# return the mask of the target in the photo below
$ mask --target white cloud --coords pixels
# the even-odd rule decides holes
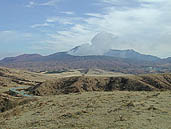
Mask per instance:
[[[110,32],[119,36],[119,40],[117,44],[113,43],[113,48],[118,49],[128,49],[132,48],[141,52],[144,53],[152,54],[160,56],[167,56],[169,55],[164,55],[169,52],[171,56],[171,51],[167,48],[171,47],[171,42],[170,44],[171,39],[170,35],[169,35],[171,31],[170,25],[171,26],[170,20],[171,22],[171,17],[169,13],[169,12],[171,12],[170,4],[171,6],[171,1],[167,0],[163,0],[165,1],[163,2],[160,0],[155,1],[140,0],[137,7],[131,6],[131,2],[127,5],[125,1],[126,0],[103,0],[103,2],[117,3],[118,5],[126,7],[126,8],[119,9],[114,6],[111,3],[111,6],[105,7],[105,11],[103,16],[100,12],[100,14],[90,14],[91,17],[84,20],[90,28],[91,30],[104,31]],[[132,2],[136,0],[131,0]],[[138,2],[138,0],[135,1]]]
[[[42,2],[38,3],[40,2],[30,1],[26,6],[26,7],[31,8],[31,7],[40,6],[54,6],[54,7],[62,0],[49,0],[46,2]]]
[[[65,12],[60,12],[67,15],[74,15],[75,13],[71,11],[63,11]]]
[[[57,22],[61,24],[67,24],[71,25],[74,23],[72,21],[74,20],[70,18],[65,17],[67,18],[57,17],[49,17],[51,18],[47,18],[46,21],[46,22],[51,23]]]
[[[53,16],[55,17],[50,17],[46,19],[46,22],[51,23],[55,23],[56,22],[60,24],[67,25],[67,24],[70,25],[76,24],[82,21],[83,19],[84,18],[76,17],[65,17]]]
[[[31,1],[25,6],[29,8],[36,6],[37,5],[34,1]]]
[[[61,17],[57,16],[48,18],[46,20],[47,24],[50,23],[57,23],[65,25],[70,25],[62,30],[58,30],[55,34],[49,34],[49,39],[46,41],[57,49],[59,45],[61,49],[68,49],[75,46],[75,45],[79,45],[85,43],[90,43],[93,36],[99,32],[104,31],[112,33],[118,36],[117,43],[113,44],[112,48],[117,49],[134,49],[143,53],[151,54],[159,56],[167,56],[171,55],[171,50],[170,52],[171,45],[170,40],[171,42],[171,14],[170,16],[171,8],[171,0],[96,0],[103,5],[102,12],[98,13],[94,12],[85,13],[83,17],[78,17],[71,12],[62,12],[72,16],[68,17],[64,17],[66,16]]]
[[[77,51],[69,51],[69,54],[74,55],[80,56],[93,55],[102,55],[109,50],[110,50],[114,42],[117,42],[117,36],[114,35],[110,33],[102,32],[94,36],[91,41],[91,44],[84,44],[80,46],[79,47]]]
[[[140,0],[140,2],[155,3],[164,2],[166,2],[169,0]]]
[[[50,0],[47,2],[41,3],[38,5],[47,6],[57,6],[55,5],[61,1],[59,0]]]
[[[102,18],[103,18],[103,15],[102,14],[94,13],[86,13],[85,15],[93,17]]]
[[[51,24],[45,23],[41,24],[37,24],[31,25],[31,28],[34,28],[45,27],[51,26]]]
[[[83,43],[89,43],[93,36],[94,36],[94,32],[90,31],[91,30],[86,30],[86,27],[79,24],[75,25],[70,28],[70,31],[67,30],[59,31],[53,34],[49,34],[48,36],[49,38],[46,42],[51,45],[53,49],[56,48],[56,50],[60,51],[63,50],[68,50],[74,47]]]

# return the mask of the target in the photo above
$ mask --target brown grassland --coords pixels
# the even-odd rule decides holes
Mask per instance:
[[[171,129],[171,74],[165,74],[133,75],[127,75],[119,73],[113,73],[100,70],[90,70],[84,75],[78,70],[73,70],[73,72],[57,74],[52,74],[34,73],[22,70],[18,70],[5,68],[0,68],[0,129]],[[30,86],[27,92],[37,96],[28,97],[16,96],[9,95],[9,89],[13,87],[19,87]]]

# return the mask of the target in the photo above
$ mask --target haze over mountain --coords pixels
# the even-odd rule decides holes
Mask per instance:
[[[141,60],[144,61],[142,60],[147,61],[155,61],[160,60],[160,58],[155,56],[142,54],[137,52],[132,49],[124,50],[114,50],[110,49],[110,50],[103,54],[106,56],[109,56],[123,58],[134,59]]]
[[[128,73],[135,73],[158,72],[167,72],[171,70],[170,68],[171,64],[170,58],[164,59],[159,59],[161,58],[155,56],[142,54],[137,52],[132,49],[124,50],[115,50],[110,48],[114,45],[112,44],[117,44],[119,37],[116,36],[110,33],[104,32],[102,32],[98,34],[91,40],[91,44],[86,44],[79,46],[76,47],[68,51],[55,53],[47,56],[43,56],[38,54],[25,54],[15,57],[9,57],[4,59],[0,61],[0,66],[4,66],[8,67],[17,68],[27,69],[33,71],[57,71],[65,69],[92,69],[97,68],[114,71]]]
[[[69,51],[68,54],[78,56],[96,55],[102,55],[106,52],[107,52],[111,49],[113,45],[117,43],[117,41],[118,37],[110,33],[104,32],[102,32],[94,36],[92,40],[91,39],[91,44],[84,44],[80,46],[78,46],[75,48]]]
[[[65,52],[60,52],[52,54],[47,56],[43,56],[38,54],[26,54],[15,57],[9,57],[4,59],[0,61],[0,66],[3,66],[15,68],[25,69],[33,71],[59,71],[69,69],[94,69],[98,68],[106,70],[110,70],[118,72],[129,73],[147,73],[152,71],[155,72],[161,72],[170,71],[170,61],[169,63],[170,58],[166,59],[163,59],[163,60],[159,58],[154,56],[141,54],[133,50],[114,50],[110,49],[110,45],[117,40],[117,37],[109,33],[108,33],[102,32],[104,33],[97,34],[92,40],[92,44],[87,44],[80,46],[75,47],[75,48]]]
[[[124,50],[115,50],[111,49],[112,47],[113,46],[118,43],[119,39],[120,38],[110,33],[104,32],[102,32],[98,34],[91,40],[91,44],[86,44],[79,46],[76,47],[72,49],[68,52],[68,54],[76,56],[81,56],[96,55],[113,56],[111,57],[124,58],[134,59],[143,60],[147,60],[152,61],[159,60],[160,58],[153,56],[149,55],[141,54],[137,52],[132,49]]]
[[[114,34],[115,41],[112,48],[121,50],[128,49],[133,49],[141,53],[153,55],[160,57],[169,57],[171,54],[170,50],[171,46],[170,42],[171,40],[170,32],[171,20],[171,16],[169,12],[171,12],[171,0],[98,0],[87,0],[85,1],[75,0],[25,0],[12,2],[9,0],[2,0],[0,4],[0,10],[1,18],[0,23],[1,27],[0,34],[0,59],[7,57],[28,53],[39,53],[42,55],[48,55],[52,53],[69,50],[75,46],[82,46],[82,43],[90,43],[92,46],[91,40],[93,36],[99,32],[109,32]],[[101,53],[101,49],[94,53]],[[106,44],[105,49],[109,46]],[[11,14],[11,10],[15,11]]]

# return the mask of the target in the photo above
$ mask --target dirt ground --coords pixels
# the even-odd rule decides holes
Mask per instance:
[[[36,97],[37,100],[28,103],[24,105],[20,105],[6,112],[0,113],[0,129],[171,129],[171,91],[157,92],[158,91],[148,92],[143,91],[141,92],[115,91],[113,92],[87,92],[76,94],[62,95],[48,96]]]

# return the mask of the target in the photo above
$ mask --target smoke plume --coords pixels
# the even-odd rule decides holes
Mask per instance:
[[[91,40],[91,44],[84,44],[73,49],[68,52],[68,54],[78,56],[96,55],[102,55],[106,52],[110,50],[117,40],[118,39],[117,36],[114,35],[110,33],[104,32],[102,32],[98,34]]]

